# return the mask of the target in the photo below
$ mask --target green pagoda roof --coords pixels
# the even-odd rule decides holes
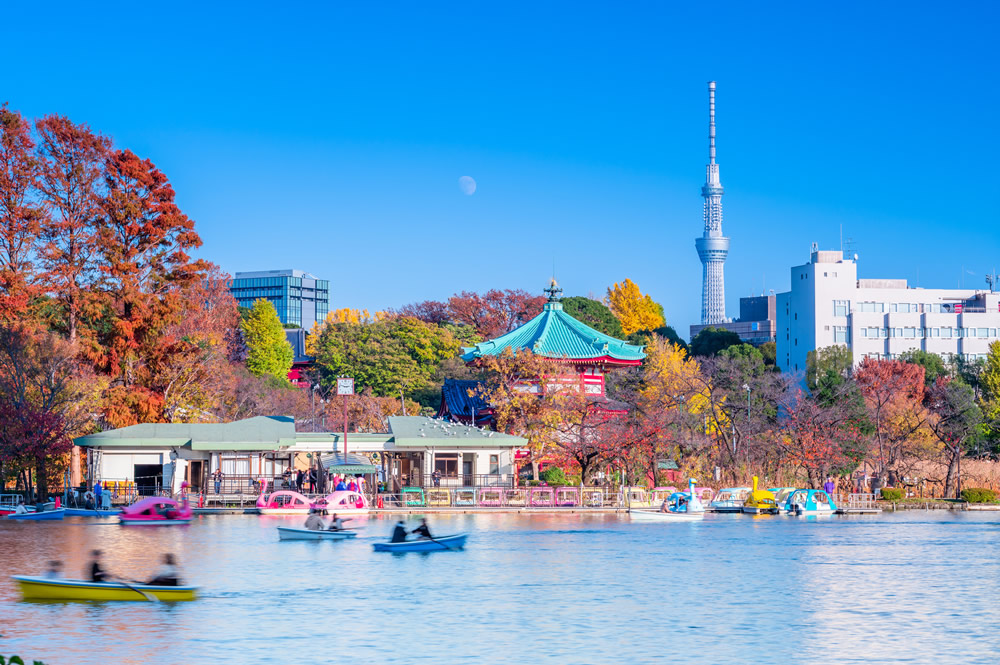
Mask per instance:
[[[499,355],[509,348],[515,351],[530,350],[535,354],[549,358],[599,363],[637,365],[646,357],[642,345],[633,345],[600,332],[575,319],[564,311],[562,305],[553,294],[541,313],[518,328],[497,338],[463,349],[462,359],[468,362],[487,356]]]

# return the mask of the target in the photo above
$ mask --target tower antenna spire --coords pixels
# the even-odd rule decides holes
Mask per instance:
[[[709,91],[709,163],[714,165],[716,161],[716,147],[715,143],[716,139],[715,112],[715,93],[716,83],[713,81],[708,83]]]

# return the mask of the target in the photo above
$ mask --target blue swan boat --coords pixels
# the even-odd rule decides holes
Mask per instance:
[[[789,494],[783,507],[785,512],[796,515],[829,515],[834,513],[837,508],[832,498],[824,490],[806,489],[797,489]]]

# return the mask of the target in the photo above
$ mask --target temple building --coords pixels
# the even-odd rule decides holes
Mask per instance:
[[[642,346],[630,344],[602,333],[577,320],[565,312],[560,301],[562,290],[553,279],[550,287],[545,290],[549,297],[541,313],[516,329],[497,338],[464,349],[462,359],[469,364],[474,364],[484,357],[500,355],[509,348],[515,351],[527,350],[561,365],[561,370],[568,376],[567,383],[578,386],[588,397],[596,408],[614,413],[627,411],[629,405],[608,399],[605,390],[605,377],[608,372],[627,367],[640,365],[645,356]],[[442,404],[438,415],[465,423],[486,424],[490,418],[488,405],[478,398],[470,395],[470,391],[474,392],[477,382],[448,380],[442,391]],[[526,377],[525,390],[540,391],[539,384]]]

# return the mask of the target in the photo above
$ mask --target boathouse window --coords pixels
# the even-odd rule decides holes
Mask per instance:
[[[489,455],[489,473],[492,475],[498,475],[500,472],[499,455]]]
[[[435,471],[439,472],[442,477],[456,478],[458,475],[458,453],[443,453],[435,455]]]

